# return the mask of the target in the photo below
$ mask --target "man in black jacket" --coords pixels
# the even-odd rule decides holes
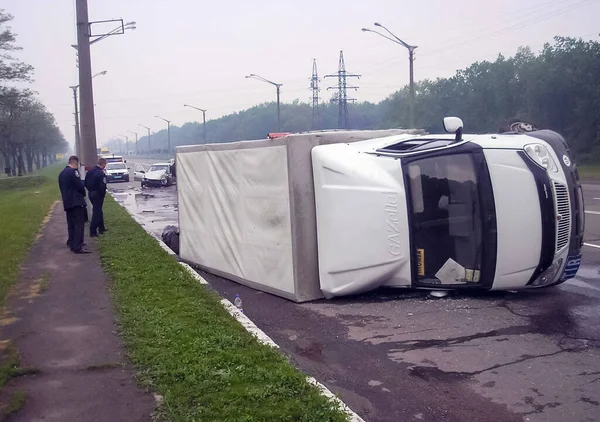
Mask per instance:
[[[90,225],[90,237],[94,237],[104,233],[107,230],[104,223],[103,212],[103,204],[107,188],[107,180],[104,170],[107,163],[105,158],[99,158],[97,166],[87,172],[85,179],[85,186],[89,193],[90,202],[92,203],[93,209],[92,217]]]
[[[59,175],[58,180],[62,198],[64,209],[66,213],[68,228],[68,239],[67,244],[74,253],[80,254],[89,252],[83,248],[84,240],[84,228],[86,216],[85,187],[78,170],[79,162],[77,155],[69,157],[68,165]]]

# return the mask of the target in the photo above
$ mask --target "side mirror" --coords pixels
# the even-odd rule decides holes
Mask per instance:
[[[443,123],[445,131],[449,133],[456,133],[455,142],[461,141],[462,136],[463,124],[463,120],[457,117],[446,117],[443,119]]]
[[[458,130],[463,128],[463,122],[460,118],[456,117],[445,117],[443,120],[444,130],[449,133],[456,133]]]
[[[124,160],[124,163],[127,163],[127,160]]]

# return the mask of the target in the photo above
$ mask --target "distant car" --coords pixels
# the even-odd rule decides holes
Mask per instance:
[[[156,163],[152,165],[148,171],[144,173],[141,184],[142,188],[147,187],[164,187],[169,186],[175,183],[175,178],[173,174],[172,175],[171,164],[168,162],[161,163]]]
[[[109,182],[122,181],[129,182],[130,177],[128,168],[127,168],[126,164],[118,162],[114,162],[110,163],[107,163],[105,170],[106,175],[107,179],[107,183]]]

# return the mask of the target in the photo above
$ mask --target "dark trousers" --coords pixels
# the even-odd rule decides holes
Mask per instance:
[[[82,249],[84,241],[84,228],[86,216],[86,207],[77,206],[69,209],[66,211],[68,228],[68,233],[69,239],[67,243],[72,251],[79,251]]]
[[[102,232],[105,231],[103,212],[104,195],[101,194],[95,191],[90,191],[89,196],[90,201],[93,207],[92,212],[92,216],[90,226],[90,236],[96,235],[98,231]]]

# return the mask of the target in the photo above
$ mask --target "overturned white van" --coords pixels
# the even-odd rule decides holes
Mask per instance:
[[[343,131],[296,134],[273,140],[177,147],[181,258],[219,275],[297,301],[354,294],[384,286],[432,289],[512,289],[551,286],[574,276],[580,264],[584,217],[581,189],[576,168],[562,136],[550,131],[488,135],[462,135],[462,121],[449,117],[444,122],[451,135],[431,135],[407,131]]]

